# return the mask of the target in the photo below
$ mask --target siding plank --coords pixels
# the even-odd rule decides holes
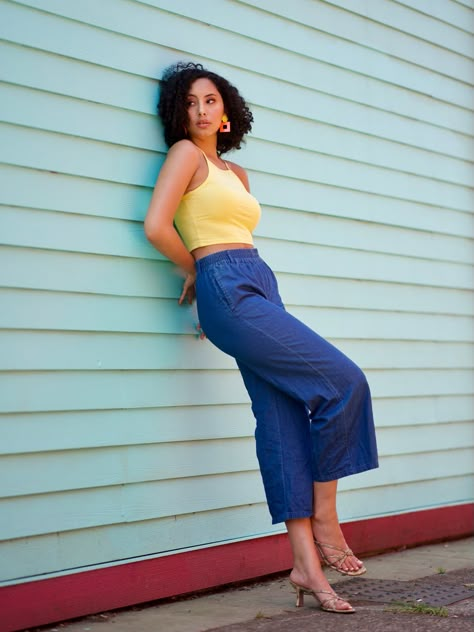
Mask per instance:
[[[161,262],[145,261],[133,258],[121,258],[98,255],[68,254],[56,251],[17,248],[4,246],[0,250],[0,283],[5,287],[70,292],[80,292],[106,295],[179,297],[182,279],[170,266]],[[318,246],[304,243],[278,242],[261,239],[259,245],[269,258],[278,258],[292,262],[284,267],[286,273],[305,275],[313,271],[329,277],[454,288],[469,290],[474,266],[459,263],[438,261]],[[381,270],[376,274],[372,273],[373,268]],[[117,275],[118,266],[122,274]]]
[[[5,454],[12,454],[88,448],[143,445],[163,442],[168,443],[179,441],[202,441],[253,436],[254,422],[249,403],[242,404],[225,404],[220,407],[211,405],[149,408],[124,410],[62,411],[30,414],[26,413],[0,415],[1,451]],[[456,406],[456,399],[450,398],[455,415],[463,415],[462,406]]]
[[[264,208],[276,208],[355,220],[361,220],[378,224],[432,232],[472,239],[474,232],[474,214],[396,199],[306,182],[280,178],[261,172],[249,171],[254,190]],[[133,220],[142,222],[149,203],[153,181],[144,186],[125,185],[121,183],[101,181],[90,178],[79,178],[63,174],[18,167],[0,165],[0,180],[4,204],[90,215]],[[141,225],[138,232],[144,233]],[[52,187],[55,195],[51,197]]]
[[[300,242],[304,239],[305,243],[341,248],[399,255],[434,260],[474,264],[474,242],[470,238],[391,226],[381,223],[356,221],[310,213],[267,207],[255,233],[256,237],[268,237],[272,239]],[[54,250],[150,259],[163,259],[145,239],[142,222],[124,221],[70,213],[61,213],[0,205],[0,240],[5,245],[44,248]]]
[[[367,2],[363,0],[325,0],[326,2],[364,16],[371,20],[386,24],[448,49],[458,52],[468,57],[472,57],[472,47],[473,43],[472,36],[468,33],[450,25],[439,21],[431,13],[420,18],[418,13],[412,9],[393,2],[378,2],[374,0]]]
[[[4,498],[117,485],[214,475],[258,470],[253,437],[220,440],[165,443],[89,450],[85,449],[56,452],[50,452],[46,462],[43,454],[28,454],[4,456],[0,462],[0,494]],[[443,451],[468,451],[474,447],[474,431],[471,423],[458,424],[413,426],[401,434],[399,428],[385,428],[380,430],[378,441],[380,458],[399,456],[404,459],[405,455],[435,453],[444,458]],[[429,466],[426,472],[428,477],[432,471]],[[31,478],[31,472],[36,472],[35,477]]]
[[[450,155],[472,161],[472,136],[442,127],[444,119],[435,125],[425,122],[427,103],[420,104],[420,111],[416,120],[412,117],[415,103],[411,103],[406,117],[320,92],[303,88],[292,84],[291,89],[296,97],[290,101],[281,102],[281,81],[235,68],[233,80],[245,89],[244,94],[252,94],[252,103],[258,115],[258,107],[264,108],[264,116],[260,116],[256,124],[275,115],[275,104],[286,113],[314,125],[328,124],[342,130],[354,130],[366,135],[387,139],[404,146],[424,148],[436,154]],[[5,41],[2,46],[10,62],[0,69],[1,77],[13,84],[21,84],[83,99],[91,102],[104,104],[148,114],[156,114],[157,84],[154,72],[152,77],[144,77],[67,58],[36,49],[21,47]],[[176,57],[170,58],[166,48],[157,47],[156,56],[169,62],[178,61]],[[211,60],[212,66],[218,71],[229,72],[229,68]],[[338,143],[330,149],[331,154],[340,147]],[[304,142],[305,134],[300,134],[300,142]],[[71,74],[76,79],[73,83],[70,79]],[[270,137],[274,139],[273,126]]]
[[[51,171],[130,184],[153,186],[156,169],[156,160],[153,152],[62,135],[2,124],[0,128],[0,161],[29,168],[38,168],[42,165]],[[358,191],[432,205],[437,205],[470,213],[474,203],[474,194],[470,188],[445,182],[439,182],[408,174],[391,172],[390,178],[388,170],[362,165],[336,158],[329,160],[308,151],[304,163],[298,168],[291,166],[298,150],[286,149],[286,155],[280,147],[274,146],[271,153],[272,158],[267,160],[267,173],[278,176],[277,194],[284,188],[285,182],[298,179],[301,188],[311,188],[314,181],[328,187],[342,187],[349,192]],[[254,140],[246,152],[247,166],[256,171],[261,169],[265,146]]]
[[[2,377],[4,391],[2,408],[6,412],[22,412],[154,407],[159,406],[170,406],[236,404],[247,402],[248,397],[238,371],[194,371],[182,370],[173,372],[149,371],[135,371],[125,373],[121,371],[11,373]],[[374,397],[465,395],[474,394],[474,376],[472,370],[464,369],[450,370],[432,369],[423,371],[407,370],[366,371]],[[24,394],[20,399],[18,393]]]
[[[178,515],[186,508],[188,513],[262,502],[264,498],[259,472],[242,472],[233,474],[169,480],[54,493],[43,496],[28,496],[2,500],[0,505],[4,514],[16,519],[0,525],[0,537],[5,539],[45,534],[60,530],[83,529],[105,524],[116,524],[125,521],[129,522]],[[423,454],[422,460],[419,454],[397,457],[386,457],[375,477],[369,472],[360,475],[349,482],[345,479],[341,480],[341,495],[351,490],[351,497],[358,497],[357,488],[369,493],[365,488],[377,484],[397,486],[403,483],[413,484],[420,481],[422,490],[424,482],[432,480],[441,484],[444,478],[450,480],[471,475],[471,450],[457,450],[455,459],[450,458],[450,453]],[[362,506],[367,506],[367,499]]]
[[[381,514],[392,515],[392,507],[404,507],[404,511],[418,511],[439,506],[439,498],[449,499],[446,505],[456,505],[470,503],[474,478],[470,475],[441,479],[423,481],[418,481],[395,486],[387,498],[387,494],[381,494],[377,501],[378,508]],[[341,505],[343,505],[347,515],[357,516],[357,519],[364,519],[367,515],[364,510],[367,505],[367,491],[362,489],[348,493],[345,498],[341,499]],[[340,517],[342,521],[344,514],[340,513]]]
[[[97,104],[112,106],[116,108],[147,114],[156,114],[156,104],[158,97],[158,88],[156,78],[137,75],[71,58],[29,46],[22,46],[13,41],[2,41],[2,47],[5,57],[10,62],[1,65],[0,76],[2,80],[18,87],[27,87],[42,91],[77,98]]]
[[[0,327],[9,329],[17,328],[53,330],[58,329],[81,331],[113,331],[153,333],[184,334],[196,335],[197,318],[192,307],[182,306],[178,309],[176,300],[85,295],[59,292],[0,290],[0,297],[4,305],[0,315]]]
[[[253,438],[227,438],[223,440],[166,443],[90,450],[85,449],[62,452],[50,452],[46,463],[42,454],[4,456],[0,462],[0,494],[4,498],[64,491],[97,488],[108,486],[186,478],[251,471],[258,471]],[[34,479],[30,476],[32,471],[36,472]]]
[[[180,515],[179,521],[173,517],[139,522],[100,526],[87,530],[91,544],[86,550],[83,545],[84,530],[74,530],[28,538],[18,538],[9,542],[2,552],[2,566],[0,580],[7,584],[26,576],[34,576],[38,568],[44,569],[44,574],[58,575],[64,572],[85,567],[96,568],[107,565],[110,560],[123,559],[127,556],[137,559],[156,555],[157,543],[161,543],[165,552],[171,552],[175,546],[182,551],[196,543],[196,534],[206,534],[207,538],[198,544],[205,546],[220,539],[229,542],[245,537],[250,538],[260,535],[261,524],[265,524],[269,534],[282,532],[281,525],[270,525],[268,511],[264,503],[248,506],[234,507],[204,514],[194,514]],[[391,506],[388,511],[405,507],[407,497],[413,510],[438,506],[439,490],[447,500],[446,505],[458,503],[459,499],[468,498],[474,482],[474,476],[465,476],[447,480],[422,483],[422,494],[416,503],[416,489],[420,483],[400,485],[397,496],[398,505]],[[355,510],[360,520],[371,516],[363,513],[375,492],[369,491],[351,492],[360,505],[351,504],[349,493],[341,493],[339,512],[341,520],[350,518]],[[420,506],[420,498],[425,504]]]
[[[274,129],[279,128],[278,144],[301,148],[320,153],[328,158],[336,156],[357,162],[376,165],[399,171],[426,176],[438,180],[461,184],[471,185],[472,163],[468,157],[472,152],[462,145],[472,143],[470,138],[457,136],[454,145],[454,137],[438,128],[432,128],[431,133],[423,135],[417,122],[411,126],[413,134],[411,139],[386,140],[390,137],[390,131],[375,126],[369,131],[366,126],[372,118],[371,112],[362,112],[357,125],[341,120],[344,126],[337,125],[337,120],[333,119],[332,124],[325,121],[325,110],[316,105],[314,109],[316,119],[311,117],[311,109],[305,115],[293,112],[270,110],[259,105],[253,107],[255,122],[252,133],[252,137],[275,143]],[[391,121],[399,133],[403,128],[411,127],[409,120]],[[460,157],[463,152],[467,160],[463,161],[447,154],[457,151]],[[337,113],[341,107],[335,102],[332,108],[333,115]],[[435,145],[435,139],[440,136],[440,144]]]
[[[372,52],[339,41],[335,51],[334,41],[324,42],[324,35],[320,39],[318,53],[322,61],[314,58],[314,34],[301,25],[292,33],[292,25],[270,16],[248,15],[256,13],[253,9],[243,11],[239,5],[227,4],[219,21],[215,2],[207,10],[205,5],[201,8],[182,2],[181,7],[160,1],[158,7],[115,0],[102,0],[100,5],[88,0],[76,4],[64,3],[59,0],[23,0],[22,3],[47,9],[51,7],[55,15],[64,15],[71,20],[63,20],[63,28],[74,33],[78,28],[89,29],[83,25],[86,21],[102,30],[106,25],[107,33],[97,33],[97,37],[110,37],[108,31],[113,28],[115,37],[129,36],[125,46],[143,47],[146,43],[155,41],[157,25],[166,20],[170,28],[159,35],[161,42],[171,48],[179,46],[186,50],[191,34],[198,38],[194,41],[195,51],[201,56],[211,58],[219,49],[220,60],[230,64],[232,60],[229,51],[236,47],[242,51],[238,61],[241,66],[285,80],[291,75],[295,83],[342,96],[350,92],[359,94],[362,101],[367,99],[362,88],[363,82],[373,84],[370,97],[377,106],[386,109],[393,107],[402,108],[405,95],[399,90],[392,94],[391,82],[395,81],[411,91],[424,92],[432,98],[425,103],[429,109],[436,108],[433,98],[444,99],[448,93],[453,104],[469,109],[474,95],[472,87],[453,79],[383,55],[374,63]],[[273,65],[264,68],[263,64],[269,60],[268,43],[255,39],[256,32],[249,29],[249,24],[259,24],[258,34],[262,32],[261,24],[271,35]],[[461,110],[457,118],[459,123],[464,117],[466,126],[473,127],[467,113]],[[359,70],[371,67],[371,74],[359,78],[352,70]],[[85,54],[68,41],[67,48],[76,52],[73,56]],[[288,41],[298,41],[296,52],[288,46]],[[349,72],[338,64],[348,64],[348,59],[352,65]],[[383,91],[374,78],[384,80]],[[44,19],[39,12],[36,17],[39,23]],[[453,110],[447,109],[445,114],[449,117]],[[110,60],[109,65],[117,64],[117,60]],[[229,29],[229,24],[235,25],[235,31]],[[173,13],[165,11],[171,6]],[[64,42],[59,39],[59,45],[64,46]],[[331,68],[325,62],[331,60]],[[341,47],[348,50],[338,52]],[[15,39],[22,36],[15,33]]]
[[[88,140],[21,127],[0,124],[0,161],[10,164],[37,169],[45,168],[49,171],[136,185],[154,184],[156,172],[156,160],[153,152],[118,145],[101,143]]]
[[[434,398],[417,396],[413,397],[386,398],[375,401],[375,407],[378,424],[385,426],[402,426],[415,425],[421,423],[443,423],[451,419],[463,420],[468,421],[474,419],[474,401],[470,395]]]
[[[224,370],[235,368],[234,360],[213,346],[190,336],[182,336],[178,341],[174,336],[155,334],[100,333],[5,330],[0,332],[0,347],[2,351],[0,358],[0,370],[9,371],[56,370],[140,370],[177,370],[185,366],[196,371],[210,368]],[[474,355],[474,345],[457,342],[402,341],[333,339],[333,343],[363,367],[369,369],[400,368],[471,368]]]
[[[151,192],[149,188],[124,184],[77,177],[50,171],[41,171],[9,165],[0,165],[0,183],[2,190],[2,201],[7,204],[64,212],[83,214],[94,216],[128,219],[142,222],[149,203]],[[51,190],[55,192],[51,197]]]
[[[368,20],[364,15],[351,12],[361,6],[354,3],[346,5],[348,10],[327,3],[304,0],[294,0],[291,4],[281,0],[240,0],[250,6],[256,6],[267,12],[275,13],[299,24],[310,26],[318,37],[321,31],[375,50],[448,75],[472,83],[471,61],[469,57],[469,49],[468,39],[466,49],[468,56],[443,48],[442,53],[437,45],[417,36],[404,32],[390,24],[383,24],[372,19]],[[431,1],[430,8],[435,5]]]
[[[146,114],[138,112],[132,113],[128,110],[61,95],[56,95],[43,91],[4,83],[0,85],[0,113],[2,121],[22,126],[27,126],[41,130],[46,130],[94,140],[104,141],[153,151],[166,150],[160,133],[161,129],[157,122],[155,113]]]
[[[367,221],[383,221],[391,225],[411,227],[417,226],[428,230],[429,223],[439,225],[446,222],[446,233],[456,235],[456,228],[451,228],[448,216],[438,204],[427,206],[410,200],[380,195],[369,195],[361,191],[333,187],[308,181],[300,181],[271,174],[258,173],[258,178],[253,179],[255,192],[265,205],[274,207],[285,208],[336,216],[352,219],[363,219]],[[466,229],[459,235],[472,237],[473,215],[469,212],[454,213],[450,217],[457,217]],[[469,193],[465,203],[470,204],[468,200]]]
[[[0,450],[5,454],[22,454],[86,448],[143,445],[151,443],[185,441],[199,441],[215,439],[247,437],[253,437],[255,423],[248,402],[241,404],[228,404],[221,406],[164,407],[123,410],[63,411],[39,413],[0,414]],[[402,436],[414,426],[420,426],[442,424],[471,422],[474,417],[473,402],[471,395],[440,395],[436,398],[422,397],[374,398],[374,411],[378,428],[393,428]]]
[[[412,95],[408,95],[405,86],[393,88],[387,81],[377,81],[368,76],[358,76],[351,72],[272,46],[271,51],[268,45],[216,27],[142,5],[142,23],[137,27],[129,16],[130,2],[105,0],[100,6],[100,14],[95,16],[92,12],[97,4],[87,1],[88,18],[93,24],[102,27],[106,21],[107,29],[90,27],[82,22],[60,18],[37,11],[24,11],[18,5],[7,12],[8,24],[0,34],[5,39],[24,43],[27,36],[29,44],[41,49],[135,73],[153,77],[148,61],[151,57],[151,48],[156,40],[156,27],[165,20],[169,28],[160,32],[160,43],[169,49],[180,48],[187,52],[192,41],[196,57],[212,59],[219,50],[219,61],[234,66],[233,49],[240,49],[239,64],[242,68],[265,75],[269,74],[281,82],[292,76],[292,83],[338,96],[365,103],[370,94],[370,105],[389,111],[397,110],[406,116],[413,116]],[[471,87],[446,77],[423,71],[428,77],[418,77],[410,87],[411,92],[416,88],[425,110],[424,117],[433,117],[432,121],[448,129],[453,125],[459,130],[472,135],[473,125],[469,112],[474,93]],[[61,12],[72,6],[80,10],[87,4],[69,4],[59,3]],[[26,30],[15,28],[15,23],[29,21]],[[449,92],[451,99],[451,107],[440,101]],[[37,29],[48,29],[51,35],[47,40]],[[108,2],[111,8],[106,17],[102,13]],[[90,45],[86,49],[80,44],[87,40]],[[385,63],[384,55],[375,67]],[[460,108],[456,116],[452,116],[456,107]],[[396,77],[396,70],[389,70]],[[366,90],[368,82],[372,89]],[[425,95],[421,90],[425,86]]]
[[[40,291],[0,290],[0,296],[6,305],[0,313],[0,327],[7,329],[23,328],[32,330],[101,331],[139,333],[185,334],[196,336],[197,317],[189,306],[178,308],[175,300],[92,295]],[[472,342],[473,337],[472,318],[461,316],[432,315],[375,311],[371,320],[367,321],[367,313],[361,310],[290,306],[289,311],[328,338],[347,337],[349,331],[353,338],[400,340],[421,340],[463,342]]]
[[[86,530],[80,529],[11,540],[7,546],[0,546],[3,564],[0,569],[0,582],[13,583],[26,576],[34,576],[40,567],[44,574],[60,575],[67,571],[87,567],[91,568],[108,565],[109,560],[138,559],[156,555],[158,549],[166,554],[175,550],[184,551],[187,547],[204,546],[214,543],[261,536],[262,523],[266,526],[269,534],[281,532],[281,525],[271,526],[267,507],[263,502],[247,506],[235,507],[208,512],[180,515],[179,520],[173,517],[94,527]],[[90,543],[88,547],[84,547],[85,533]],[[202,539],[197,543],[196,534]]]
[[[469,464],[472,460],[472,449],[468,446],[467,448],[454,450],[456,465],[451,464],[451,451],[438,450],[434,452],[426,452],[421,449],[416,453],[383,457],[379,469],[361,473],[352,479],[348,477],[340,481],[341,492],[351,492],[350,496],[358,496],[357,491],[365,487],[374,488],[381,484],[391,488],[403,484],[412,484],[416,482],[422,483],[426,481],[441,481],[444,477],[452,480],[458,477],[471,477],[472,469]]]
[[[205,512],[255,503],[264,502],[264,494],[259,472],[242,472],[231,474],[113,486],[87,490],[76,490],[43,495],[36,495],[0,500],[0,512],[8,518],[0,526],[0,538],[9,539],[94,527],[106,524],[117,524],[180,515],[180,513]]]
[[[329,161],[336,153],[354,163],[362,163],[363,168],[368,170],[370,165],[385,167],[393,170],[427,177],[435,181],[470,186],[472,167],[470,162],[457,160],[440,154],[378,139],[370,139],[358,133],[329,126],[324,131],[320,122],[289,115],[285,113],[254,108],[256,122],[252,137],[274,144],[273,131],[277,126],[280,130],[279,141],[285,150],[292,146],[301,149],[307,149],[316,155],[321,154]],[[137,112],[132,117],[129,110],[84,100],[6,84],[0,84],[0,116],[4,122],[76,136],[162,152],[166,149],[160,134],[161,127],[157,122],[155,112],[148,114]]]
[[[472,2],[469,7],[460,5],[456,0],[450,0],[443,2],[431,2],[428,0],[396,0],[401,4],[421,12],[428,16],[437,18],[439,20],[447,23],[469,33],[474,33],[474,15]]]
[[[390,284],[373,281],[352,281],[348,279],[324,278],[315,274],[300,276],[285,272],[278,273],[279,286],[285,303],[290,305],[313,306],[315,295],[319,307],[337,307],[345,309],[374,310],[436,314],[451,314],[461,316],[473,316],[474,310],[471,291],[406,284]]]
[[[2,377],[4,393],[2,400],[2,407],[5,412],[18,412],[130,408],[169,406],[237,404],[249,401],[238,371],[193,371],[183,370],[166,372],[155,371],[115,372],[108,371],[94,372],[73,372],[10,373]],[[220,387],[216,389],[216,380]],[[21,399],[17,393],[23,393]],[[461,388],[461,383],[454,390]]]

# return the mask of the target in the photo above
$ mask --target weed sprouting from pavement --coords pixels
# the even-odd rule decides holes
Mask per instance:
[[[418,603],[412,602],[393,602],[390,606],[385,609],[391,612],[414,614],[425,614],[433,616],[444,617],[448,617],[448,612],[447,608],[430,606],[422,602]]]

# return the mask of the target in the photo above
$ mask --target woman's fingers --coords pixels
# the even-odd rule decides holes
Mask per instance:
[[[196,330],[198,331],[198,335],[199,339],[203,340],[206,339],[206,336],[199,322],[196,325]]]
[[[183,286],[182,292],[178,301],[179,304],[182,304],[185,299],[187,299],[188,303],[191,304],[195,296],[195,287],[194,285],[196,277],[195,274],[188,273],[185,278]]]

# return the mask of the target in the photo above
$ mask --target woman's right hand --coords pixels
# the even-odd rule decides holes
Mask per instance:
[[[186,300],[191,305],[195,297],[195,291],[196,271],[187,273],[184,281],[181,295],[178,301],[180,305]]]

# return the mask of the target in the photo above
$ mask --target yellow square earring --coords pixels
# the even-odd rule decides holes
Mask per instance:
[[[230,132],[231,130],[231,124],[226,114],[225,113],[222,117],[220,126],[219,131],[225,133]]]

